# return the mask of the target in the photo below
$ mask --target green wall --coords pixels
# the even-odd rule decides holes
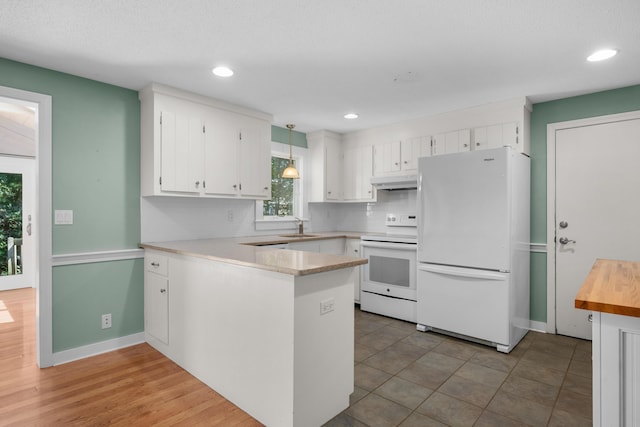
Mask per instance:
[[[53,271],[53,328],[54,334],[53,351],[57,352],[92,343],[129,335],[143,331],[144,323],[144,298],[142,290],[143,276],[143,259],[72,265],[55,267]],[[112,313],[113,328],[101,329],[101,314]]]
[[[140,117],[139,102],[135,91],[0,58],[0,85],[52,96],[52,183],[53,209],[72,209],[74,213],[74,225],[53,225],[53,254],[76,253],[137,248],[140,240],[140,135]],[[53,267],[53,343],[54,351],[76,347],[144,330],[142,262],[132,261],[121,261]],[[113,328],[107,332],[100,329],[100,316],[104,313],[113,313]]]
[[[290,135],[289,134],[289,129],[276,126],[272,126],[271,141],[289,144]],[[293,130],[291,139],[292,141],[292,145],[307,148],[306,134]]]
[[[531,132],[530,136],[531,146],[532,172],[531,227],[531,240],[535,243],[546,243],[546,235],[547,229],[546,218],[547,206],[546,202],[547,146],[547,125],[553,123],[632,111],[640,109],[640,85],[542,103],[534,104],[531,116]],[[532,253],[531,260],[531,320],[546,322],[547,317],[546,302],[547,294],[546,267],[546,253]]]

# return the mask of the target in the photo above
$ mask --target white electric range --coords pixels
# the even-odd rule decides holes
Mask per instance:
[[[390,214],[386,215],[385,224],[389,232],[385,233],[362,235],[361,240],[361,254],[369,262],[362,267],[360,302],[362,310],[412,322],[416,322],[416,283],[417,261],[417,223],[415,214]]]

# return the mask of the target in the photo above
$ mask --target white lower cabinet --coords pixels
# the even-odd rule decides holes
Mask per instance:
[[[338,255],[345,255],[345,239],[341,237],[339,238],[335,238],[316,240],[312,240],[296,242],[288,242],[288,249],[302,251],[324,253]]]
[[[355,267],[298,276],[207,259],[173,254],[167,254],[170,269],[161,274],[164,263],[155,266],[162,252],[147,250],[145,257],[145,338],[149,344],[264,425],[290,427],[320,426],[347,408],[353,391],[354,361],[354,312],[351,272]],[[169,281],[171,286],[171,296],[161,290]],[[323,306],[330,306],[330,310],[320,311]]]
[[[169,289],[168,266],[168,257],[154,253],[146,253],[145,258],[144,295],[145,329],[145,333],[151,335],[164,344],[169,344],[169,324],[168,307]]]
[[[619,426],[630,427],[640,426],[640,318],[606,313],[593,312],[593,340],[592,344],[593,370],[593,427]]]

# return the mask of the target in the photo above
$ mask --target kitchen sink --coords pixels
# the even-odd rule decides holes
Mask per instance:
[[[304,234],[295,233],[293,234],[285,234],[279,235],[279,237],[294,238],[314,237],[319,236],[315,234],[310,234],[302,233]]]

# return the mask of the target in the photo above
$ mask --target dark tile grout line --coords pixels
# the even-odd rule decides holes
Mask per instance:
[[[469,361],[483,348],[491,349],[480,344],[464,341],[457,338],[438,334],[438,338],[442,341],[425,351],[424,355],[414,359],[403,368],[393,374],[383,370],[366,364],[365,362],[381,352],[397,344],[414,333],[413,332],[397,339],[379,350],[368,347],[373,352],[359,361],[355,361],[354,367],[360,364],[379,370],[391,376],[371,390],[364,389],[360,387],[365,393],[356,400],[351,402],[349,408],[333,420],[337,420],[340,416],[345,416],[349,419],[355,420],[361,425],[366,426],[368,425],[346,413],[350,408],[368,396],[373,394],[377,397],[396,405],[400,405],[410,411],[402,420],[398,421],[395,425],[400,425],[416,414],[423,416],[428,416],[424,413],[417,410],[437,392],[445,395],[457,400],[461,400],[458,397],[449,395],[443,391],[439,391],[442,386],[446,383],[464,366],[468,363],[475,363]],[[441,345],[441,344],[448,342],[456,343],[474,348],[473,354],[465,359],[458,359],[462,363],[447,376],[434,390],[413,409],[407,407],[398,402],[392,400],[375,392],[395,377],[405,380],[397,376],[401,371],[412,364],[425,355],[431,352]],[[404,332],[407,328],[403,325],[411,325],[411,323],[363,312],[356,308],[355,322],[356,326],[355,338],[356,342],[365,336],[373,334],[388,326],[393,327]],[[550,410],[545,426],[552,422],[554,413],[562,392],[567,381],[568,374],[575,356],[580,352],[578,342],[581,340],[565,337],[566,339],[560,339],[561,342],[551,343],[545,347],[547,351],[549,346],[565,346],[567,339],[571,345],[572,349],[565,369],[561,371],[556,369],[547,367],[546,369],[551,369],[555,372],[562,373],[562,379],[557,386],[557,391],[553,400],[553,406],[549,406],[545,404],[520,396],[517,397],[545,407]],[[516,356],[517,361],[506,372],[501,370],[505,375],[493,392],[484,407],[463,400],[462,401],[482,410],[481,414],[477,417],[475,422],[477,422],[486,411],[491,412],[488,408],[496,397],[499,392],[508,393],[501,390],[505,383],[511,376],[513,372],[523,359],[525,355],[536,341],[536,337],[540,342],[545,341],[543,333],[539,336],[528,334],[519,345],[510,355],[518,351],[520,355]],[[362,328],[362,323],[367,321],[378,323],[376,327],[362,334],[358,334],[358,322]],[[544,353],[556,358],[565,358],[567,357],[548,351]],[[530,378],[522,377],[529,381],[533,381],[545,386],[553,386]],[[522,423],[522,421],[499,414],[503,417],[516,423]],[[342,425],[346,424],[332,424],[332,420],[324,426]],[[480,366],[498,371],[493,367],[485,366],[480,364]],[[582,378],[582,375],[574,373],[572,374]],[[443,355],[450,357],[455,357],[448,354]],[[544,348],[535,351],[543,351]],[[424,387],[421,383],[417,385]],[[366,347],[365,343],[361,345]],[[436,351],[437,354],[443,354]]]

